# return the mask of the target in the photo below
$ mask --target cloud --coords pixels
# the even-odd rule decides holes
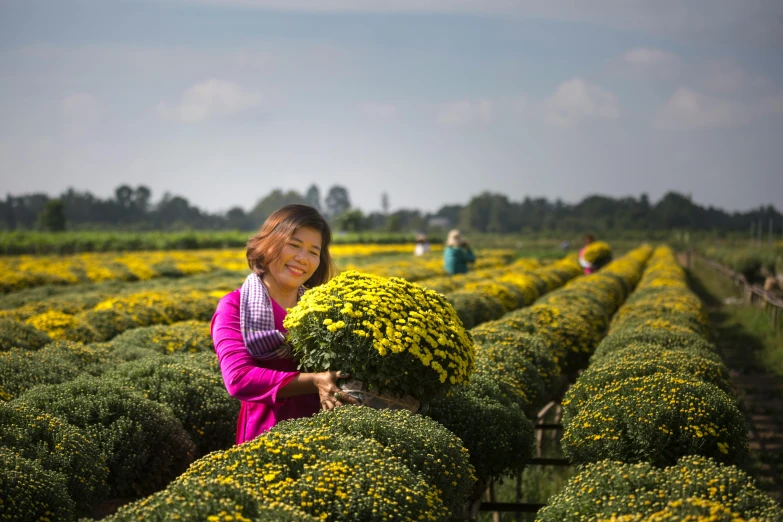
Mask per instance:
[[[635,72],[644,73],[648,73],[661,78],[670,78],[676,75],[679,71],[682,65],[682,61],[680,57],[670,52],[658,49],[647,47],[638,47],[627,51],[622,57],[624,65]]]
[[[374,14],[397,13],[432,13],[508,17],[527,19],[582,22],[623,31],[634,31],[686,40],[698,39],[721,40],[728,38],[756,45],[783,45],[783,25],[780,18],[783,13],[783,4],[777,0],[690,0],[686,2],[679,0],[596,0],[585,2],[570,0],[486,0],[480,3],[473,0],[390,0],[382,2],[373,2],[365,0],[157,0],[168,3],[193,3],[277,11],[370,13]]]
[[[712,96],[681,86],[659,110],[656,116],[655,125],[658,129],[677,130],[691,130],[725,128],[747,125],[753,118],[753,111],[743,103]]]
[[[260,92],[247,89],[233,82],[216,79],[212,79],[193,85],[184,91],[178,103],[172,107],[162,101],[156,109],[160,115],[167,118],[173,118],[186,123],[192,123],[227,116],[258,107],[262,103],[263,98]]]
[[[61,109],[66,133],[72,136],[82,136],[97,124],[101,118],[102,108],[97,98],[93,95],[88,93],[81,92],[69,95],[64,98],[61,103]]]
[[[465,100],[461,100],[443,104],[438,107],[437,112],[437,121],[442,124],[452,126],[461,126],[479,123],[486,123],[492,120],[495,106],[495,102],[488,99],[475,100],[477,101]]]
[[[598,86],[578,77],[574,77],[559,85],[553,95],[545,99],[539,106],[539,112],[543,122],[549,126],[565,128],[574,127],[587,120],[593,119],[614,120],[618,119],[620,115],[619,105],[616,96]]]
[[[359,105],[360,112],[366,117],[371,120],[382,122],[388,122],[397,120],[399,116],[399,111],[397,106],[392,104],[375,102],[364,102]]]
[[[767,82],[763,77],[751,75],[745,71],[743,67],[736,63],[731,61],[711,61],[704,65],[701,73],[704,79],[704,84],[706,89],[712,92],[719,93],[735,93],[752,91],[764,88]]]

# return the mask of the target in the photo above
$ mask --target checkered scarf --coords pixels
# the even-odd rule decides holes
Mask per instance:
[[[272,301],[264,284],[259,275],[251,273],[246,279],[240,290],[240,327],[244,342],[251,355],[262,360],[292,357],[291,348],[286,342],[283,333],[275,329]],[[305,292],[304,287],[299,287],[298,298]]]

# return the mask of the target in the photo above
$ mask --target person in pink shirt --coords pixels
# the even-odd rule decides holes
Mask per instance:
[[[585,274],[591,274],[596,271],[596,267],[591,263],[584,258],[584,253],[587,248],[591,243],[595,241],[594,235],[589,234],[584,235],[584,246],[579,250],[578,255],[578,261],[583,270]]]
[[[282,420],[310,416],[322,409],[330,409],[345,404],[356,404],[356,399],[341,393],[336,383],[349,375],[334,371],[315,373],[300,372],[285,339],[283,323],[287,309],[293,307],[306,289],[325,283],[333,274],[333,265],[329,251],[331,232],[327,222],[314,208],[304,205],[288,205],[273,213],[248,241],[246,255],[251,272],[242,287],[229,293],[220,300],[211,322],[211,334],[226,388],[229,394],[241,401],[236,436],[236,444],[252,440]]]

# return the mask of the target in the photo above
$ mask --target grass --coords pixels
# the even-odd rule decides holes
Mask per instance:
[[[727,362],[730,368],[741,371],[769,371],[783,378],[783,331],[776,331],[770,324],[768,313],[762,309],[742,304],[726,304],[728,300],[737,300],[742,298],[742,286],[736,286],[730,278],[717,272],[703,262],[696,260],[693,268],[689,273],[691,287],[705,303],[709,310],[710,320],[716,332],[718,348],[745,347],[741,354],[733,354],[732,360]],[[731,351],[724,350],[728,356]]]
[[[717,349],[732,372],[732,379],[738,387],[740,406],[750,422],[752,448],[750,460],[744,468],[756,479],[757,485],[779,501],[783,494],[783,451],[776,436],[783,423],[783,410],[780,406],[783,396],[783,333],[772,328],[766,310],[746,305],[741,301],[742,287],[736,286],[730,278],[717,272],[708,265],[697,260],[688,272],[690,286],[706,305]],[[758,419],[761,424],[757,424],[753,419]]]

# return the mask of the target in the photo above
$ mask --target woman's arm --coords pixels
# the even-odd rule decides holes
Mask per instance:
[[[312,393],[318,393],[323,407],[330,409],[336,405],[333,394],[339,390],[336,384],[338,379],[349,377],[338,372],[307,373],[279,371],[257,366],[255,360],[245,347],[240,329],[238,296],[232,293],[222,299],[218,306],[211,323],[211,332],[226,388],[231,396],[244,401],[265,403],[271,405],[290,397]],[[358,402],[347,396],[340,402],[353,404]],[[323,404],[331,401],[331,408]]]

